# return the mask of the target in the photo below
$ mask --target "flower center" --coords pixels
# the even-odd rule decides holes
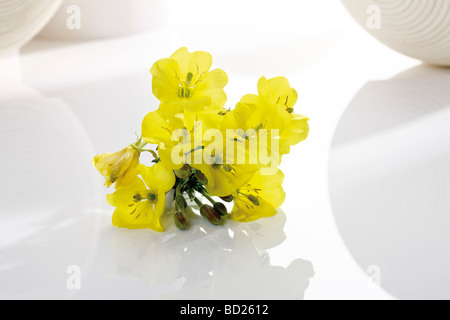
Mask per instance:
[[[139,192],[138,191],[135,195],[134,193],[133,199],[135,203],[139,203],[139,202],[147,200],[152,203],[155,203],[157,200],[157,194],[154,193],[147,190]]]
[[[186,80],[184,81],[180,81],[178,93],[178,97],[181,98],[190,98],[195,87],[195,83],[194,86],[192,83],[194,78],[194,74],[190,72],[189,72],[186,77]]]
[[[151,192],[149,192],[147,196],[147,198],[151,203],[155,203],[157,199],[157,195]]]

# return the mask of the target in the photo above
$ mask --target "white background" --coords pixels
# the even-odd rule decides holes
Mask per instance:
[[[1,104],[5,117],[0,122],[0,146],[10,156],[0,161],[5,172],[0,212],[2,234],[0,238],[0,264],[1,298],[181,298],[301,298],[304,291],[306,299],[382,299],[439,296],[446,279],[440,272],[433,272],[435,262],[447,267],[449,259],[428,255],[419,271],[406,271],[433,247],[416,247],[436,232],[426,228],[421,242],[414,238],[415,233],[402,231],[411,208],[422,204],[421,195],[433,204],[446,197],[444,193],[421,184],[414,193],[404,192],[404,187],[416,183],[417,177],[428,176],[430,164],[420,162],[407,180],[395,176],[411,158],[407,152],[417,148],[407,132],[387,131],[383,124],[396,110],[396,101],[379,100],[384,113],[378,113],[376,99],[395,84],[385,81],[421,63],[387,48],[372,38],[352,20],[338,0],[279,0],[168,1],[164,23],[147,33],[123,38],[83,42],[58,41],[36,38],[20,52],[21,82],[12,84],[18,95],[11,94]],[[223,231],[203,225],[207,235],[198,227],[183,233],[172,228],[164,236],[148,231],[131,232],[114,229],[109,222],[114,208],[106,206],[101,178],[89,162],[95,154],[116,151],[131,143],[145,113],[157,109],[159,102],[152,96],[149,69],[157,59],[168,56],[181,46],[211,52],[215,65],[229,74],[228,106],[233,107],[245,93],[255,93],[259,77],[287,76],[300,97],[295,111],[310,117],[311,134],[308,140],[294,148],[284,161],[286,200],[278,217],[251,225],[230,224]],[[410,99],[409,95],[425,88],[401,83],[404,114],[411,115],[418,108],[426,108],[430,100]],[[66,286],[66,268],[71,265],[81,266],[82,290],[69,291]],[[375,154],[387,153],[386,149],[404,148],[405,152],[389,154],[391,159],[374,174],[369,149]],[[352,142],[355,127],[369,125],[375,118],[381,130],[372,129],[372,139]],[[380,176],[394,177],[384,184],[388,191],[396,191],[393,203],[386,201],[387,191],[379,195],[380,187],[370,187],[373,180]],[[382,288],[370,285],[370,266],[380,266]],[[356,101],[351,102],[361,89],[372,83],[382,87]],[[364,221],[370,225],[372,220],[379,233],[362,234],[348,231],[361,228]],[[438,141],[435,149],[443,150],[448,132],[443,129],[432,141]],[[416,215],[428,214],[444,223],[448,219],[432,214],[441,210],[428,206]],[[424,137],[437,123],[432,119],[418,125]],[[349,220],[352,214],[336,217],[336,213],[361,211],[363,220]],[[381,260],[390,243],[394,247],[400,242],[397,253]],[[349,107],[365,110],[360,122],[358,113],[342,117]],[[441,170],[446,168],[446,153],[437,154]],[[423,271],[430,281],[415,284],[414,275],[421,277]],[[302,279],[309,278],[310,263],[316,273],[308,285]],[[421,157],[426,158],[429,143],[423,142]],[[397,232],[384,233],[383,226],[392,226]],[[229,247],[229,234],[234,235],[234,246]],[[337,127],[341,139],[333,144]],[[291,263],[300,258],[299,265],[286,269]],[[434,176],[425,183],[433,186]],[[330,195],[343,201],[330,201]],[[446,74],[435,81],[447,80]],[[377,223],[378,212],[384,219]],[[395,201],[406,203],[398,208]],[[383,274],[388,276],[384,287]]]

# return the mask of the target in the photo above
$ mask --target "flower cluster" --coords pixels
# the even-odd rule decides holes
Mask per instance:
[[[141,134],[137,142],[114,154],[103,154],[94,158],[93,163],[106,180],[106,188],[115,184],[115,192],[107,196],[108,203],[116,209],[113,216],[113,224],[118,227],[133,229],[150,228],[157,231],[164,231],[162,220],[168,200],[174,205],[173,218],[177,227],[184,230],[190,227],[190,215],[196,210],[212,224],[221,225],[228,219],[244,222],[253,221],[260,218],[273,216],[285,200],[285,193],[282,187],[284,176],[279,167],[283,156],[289,153],[291,147],[306,139],[309,133],[308,118],[294,112],[294,107],[298,99],[298,94],[284,77],[271,79],[261,78],[258,83],[258,95],[245,95],[234,109],[225,109],[227,98],[224,89],[228,82],[228,75],[221,69],[211,70],[212,56],[204,51],[191,53],[185,48],[181,48],[169,58],[159,60],[152,66],[153,92],[160,102],[159,110],[149,113],[143,120]],[[154,158],[152,167],[140,163],[141,152],[151,152]]]

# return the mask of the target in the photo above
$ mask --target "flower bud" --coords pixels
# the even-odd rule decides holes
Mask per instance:
[[[175,213],[174,217],[174,221],[177,228],[181,230],[186,230],[190,227],[187,219],[183,212],[179,211]]]
[[[183,179],[188,179],[192,172],[191,168],[187,165],[184,165],[181,169],[177,170],[175,170],[175,174],[178,178]]]
[[[208,184],[208,180],[204,174],[200,171],[196,170],[195,173],[197,179],[202,185],[206,186]]]
[[[222,224],[222,220],[220,215],[214,208],[209,205],[203,205],[200,210],[200,214],[210,222],[211,224],[216,225],[220,225]]]
[[[223,217],[228,215],[228,212],[226,207],[223,203],[217,202],[214,205],[214,209]]]
[[[178,209],[184,212],[188,206],[186,200],[183,195],[180,195],[180,194],[175,197],[175,202]]]

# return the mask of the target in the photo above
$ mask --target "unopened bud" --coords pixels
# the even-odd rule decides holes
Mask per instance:
[[[183,212],[179,211],[175,213],[174,217],[174,221],[177,228],[181,230],[187,230],[189,227],[189,223],[186,217]]]
[[[230,196],[225,197],[221,197],[222,200],[229,203],[232,202],[233,202],[234,198],[231,194]]]
[[[178,178],[182,179],[186,179],[191,175],[192,171],[190,167],[188,165],[184,165],[181,169],[177,170],[175,170],[175,174]]]
[[[220,214],[212,207],[208,205],[203,205],[200,210],[200,214],[210,222],[211,224],[216,225],[220,225],[222,224],[222,220]]]
[[[187,204],[186,200],[183,195],[180,195],[180,194],[175,197],[175,202],[177,206],[177,208],[181,210],[181,211],[185,211],[188,205]]]
[[[223,217],[228,215],[228,212],[226,207],[223,203],[217,202],[214,205],[214,209]]]
[[[202,185],[206,186],[208,184],[208,180],[204,174],[200,171],[197,170],[195,173],[197,179]]]

